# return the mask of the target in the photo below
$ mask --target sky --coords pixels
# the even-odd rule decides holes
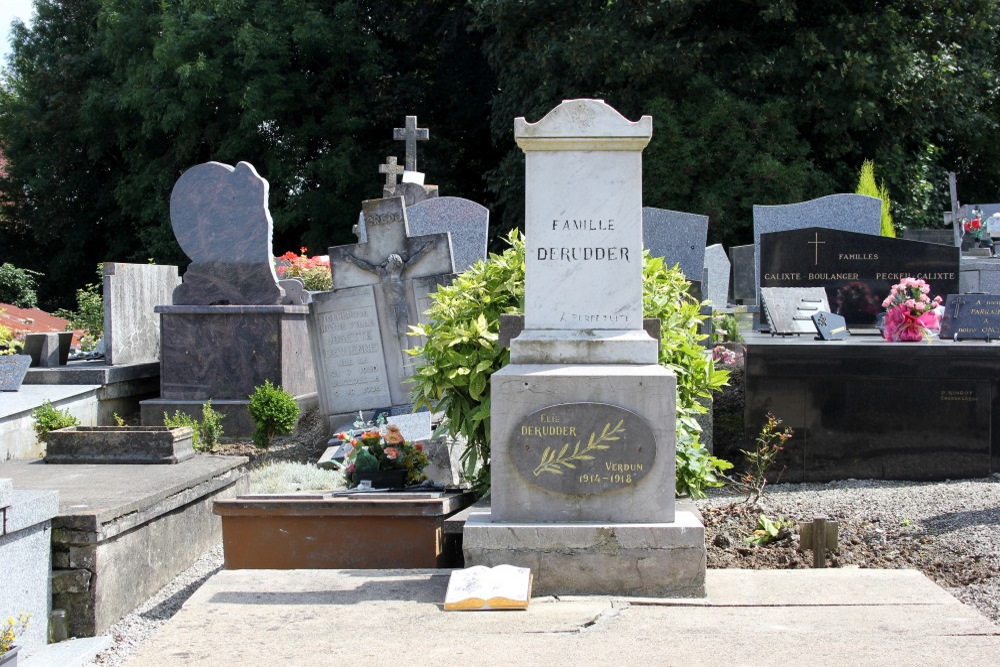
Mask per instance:
[[[0,0],[0,56],[5,64],[10,51],[9,39],[10,37],[10,25],[14,18],[20,18],[27,24],[31,17],[33,9],[33,0]]]

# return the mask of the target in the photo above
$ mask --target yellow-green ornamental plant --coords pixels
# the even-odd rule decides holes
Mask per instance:
[[[26,629],[29,623],[31,614],[21,613],[16,618],[12,616],[7,618],[0,626],[0,658],[10,651],[14,644],[15,638]]]
[[[408,352],[419,356],[411,396],[416,406],[446,413],[445,427],[451,436],[462,436],[467,442],[462,457],[466,476],[480,495],[489,488],[490,460],[490,375],[509,363],[509,350],[498,345],[500,314],[523,313],[524,287],[524,239],[515,229],[507,238],[510,248],[500,255],[491,255],[490,261],[480,261],[458,276],[452,285],[439,287],[427,312],[428,323],[412,327],[412,335],[425,337],[425,344]],[[689,284],[677,267],[666,268],[661,258],[644,255],[644,315],[662,320],[660,363],[677,375],[677,494],[701,497],[706,487],[723,485],[719,473],[732,465],[709,454],[699,441],[700,428],[694,416],[707,410],[698,401],[726,383],[729,372],[715,369],[711,358],[705,352],[698,328],[704,318],[700,313],[700,303],[688,293]]]
[[[891,203],[884,180],[881,185],[877,185],[874,173],[875,163],[871,160],[865,160],[860,171],[859,180],[855,193],[876,197],[881,200],[881,220],[880,235],[887,237],[895,237],[896,235],[890,210]]]

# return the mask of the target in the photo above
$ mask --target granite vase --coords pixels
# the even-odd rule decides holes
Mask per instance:
[[[393,489],[401,489],[405,487],[405,483],[408,471],[404,469],[397,470],[382,470],[366,472],[355,472],[355,480],[359,483],[366,480],[371,482],[372,488]]]

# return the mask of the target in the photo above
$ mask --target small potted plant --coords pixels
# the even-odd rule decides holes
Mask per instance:
[[[883,307],[887,309],[882,336],[888,341],[917,341],[928,338],[932,332],[938,331],[940,327],[940,319],[935,310],[942,302],[941,296],[929,297],[930,287],[925,281],[907,276],[891,288],[890,294],[883,302]]]
[[[353,488],[368,480],[373,488],[399,488],[420,483],[428,478],[422,472],[429,463],[422,444],[407,442],[396,425],[383,425],[381,418],[377,424],[366,423],[361,420],[355,423],[355,428],[336,434],[339,439],[350,444],[353,449],[345,456],[342,466],[348,486]]]
[[[12,616],[7,618],[0,627],[0,667],[16,667],[18,660],[18,653],[21,646],[14,645],[15,638],[27,628],[30,618],[29,614],[22,613],[16,618]]]

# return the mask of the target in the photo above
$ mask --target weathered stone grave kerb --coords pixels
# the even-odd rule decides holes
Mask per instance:
[[[331,247],[329,251],[333,284],[332,291],[315,295],[310,307],[310,337],[319,385],[321,409],[327,415],[330,430],[352,422],[357,412],[392,406],[399,407],[409,405],[407,379],[412,373],[413,359],[404,351],[419,344],[418,340],[407,335],[411,326],[419,323],[428,303],[428,295],[452,278],[454,270],[449,234],[445,233],[417,236],[411,234],[402,197],[363,201],[364,215],[369,227],[368,241],[354,245]]]
[[[759,288],[761,284],[761,234],[816,227],[874,235],[879,235],[881,226],[881,201],[876,197],[854,194],[834,194],[803,202],[784,205],[753,205],[755,269],[755,293],[759,304]]]
[[[515,120],[515,138],[526,155],[526,305],[523,331],[511,341],[511,364],[491,376],[492,503],[490,512],[471,516],[463,531],[466,566],[508,564],[532,568],[536,594],[606,594],[703,595],[705,568],[704,529],[691,512],[677,512],[674,506],[676,381],[674,375],[657,364],[657,342],[643,330],[642,303],[641,152],[651,137],[652,119],[648,116],[632,123],[601,100],[564,101],[536,124]]]
[[[214,408],[227,416],[224,424],[226,436],[244,436],[252,433],[252,423],[246,410],[250,394],[267,380],[283,387],[305,407],[316,403],[316,388],[307,330],[308,307],[301,305],[280,305],[285,295],[274,271],[272,253],[272,222],[267,205],[268,184],[248,163],[242,162],[235,167],[214,162],[194,166],[182,175],[171,194],[171,222],[179,243],[193,261],[173,295],[173,305],[158,306],[154,311],[160,314],[161,362],[160,397],[141,402],[142,424],[162,425],[163,413],[180,410],[200,419],[202,405],[210,399]]]

